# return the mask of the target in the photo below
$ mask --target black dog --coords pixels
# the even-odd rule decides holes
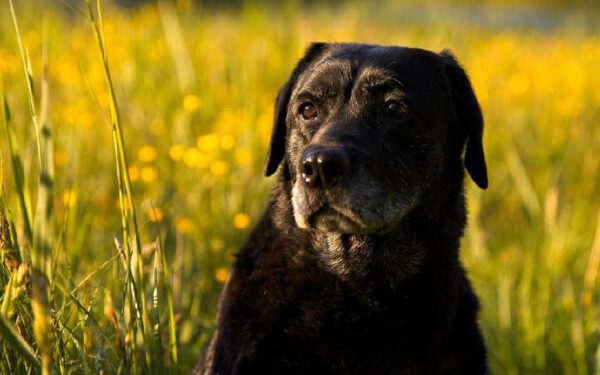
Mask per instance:
[[[478,301],[459,261],[459,243],[466,223],[463,190],[464,166],[481,189],[488,186],[482,142],[483,122],[479,107],[466,74],[449,52],[435,53],[418,49],[355,44],[320,44],[312,44],[278,95],[271,143],[266,165],[266,174],[271,176],[284,161],[266,213],[240,252],[220,301],[217,329],[195,371],[206,374],[486,374],[485,348],[477,322]]]

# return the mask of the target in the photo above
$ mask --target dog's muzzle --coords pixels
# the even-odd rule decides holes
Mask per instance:
[[[351,172],[351,159],[348,149],[344,147],[324,147],[320,146],[308,148],[303,154],[299,162],[300,177],[294,187],[292,193],[292,200],[296,222],[300,228],[315,228],[324,231],[330,231],[334,230],[348,232],[356,232],[362,227],[360,218],[348,207],[344,204],[344,200],[340,194],[344,194],[344,186],[347,187]]]
[[[350,158],[347,151],[343,148],[311,148],[304,152],[301,161],[301,180],[308,188],[315,189],[327,189],[334,186],[347,176],[350,170]]]

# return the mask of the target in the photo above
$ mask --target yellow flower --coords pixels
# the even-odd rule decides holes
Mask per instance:
[[[106,109],[109,107],[110,103],[110,96],[107,94],[109,93],[102,93],[98,95],[97,96],[98,103],[102,108]]]
[[[188,218],[185,217],[178,219],[176,223],[176,230],[181,233],[188,234],[192,232],[194,228],[194,223]]]
[[[9,76],[20,68],[20,63],[15,55],[10,52],[9,50],[0,48],[0,71],[7,73],[7,76]]]
[[[199,149],[203,151],[208,153],[212,153],[218,150],[220,141],[218,134],[212,133],[203,136],[199,136],[197,140],[197,145]]]
[[[140,173],[141,180],[145,182],[151,182],[157,179],[158,173],[156,169],[157,168],[149,167],[143,167]]]
[[[257,122],[258,133],[260,138],[264,143],[264,144],[268,144],[271,136],[271,131],[273,124],[273,118],[274,114],[272,109],[269,109],[258,117]]]
[[[171,146],[169,149],[169,154],[172,160],[177,161],[181,160],[184,156],[185,150],[184,146],[179,144],[178,144]]]
[[[189,94],[184,97],[183,104],[183,106],[186,112],[191,113],[195,112],[199,109],[201,105],[201,101],[200,100],[197,96],[192,94]]]
[[[164,216],[162,210],[158,207],[153,207],[155,208],[151,208],[148,212],[148,214],[150,221],[155,222],[161,222]]]
[[[64,206],[67,207],[71,207],[75,205],[77,201],[77,191],[72,189],[68,190],[66,190],[63,194],[62,198]]]
[[[231,150],[235,145],[235,139],[232,135],[228,134],[226,134],[222,136],[221,141],[221,145],[222,149],[227,150]]]
[[[222,267],[220,267],[216,269],[215,274],[215,279],[220,282],[222,283],[226,282],[230,275],[230,272],[228,268]]]
[[[525,94],[529,91],[531,85],[529,76],[522,73],[519,73],[512,75],[508,81],[507,87],[509,92],[514,96],[519,96]]]
[[[66,165],[69,159],[69,156],[65,151],[61,150],[56,150],[54,154],[54,160],[55,164],[59,167]]]
[[[213,250],[221,250],[224,246],[224,241],[223,239],[219,237],[215,237],[210,240],[210,248]]]
[[[212,175],[216,177],[221,177],[228,173],[230,168],[229,167],[229,163],[225,161],[221,160],[217,160],[213,162],[212,162],[210,166],[210,170]]]
[[[213,127],[215,129],[219,129],[226,132],[231,131],[237,129],[242,115],[232,110],[222,112]]]
[[[140,171],[138,167],[134,166],[130,166],[128,169],[130,181],[134,182],[140,179]]]
[[[235,151],[235,155],[234,157],[236,161],[239,165],[246,165],[251,163],[252,161],[252,151],[248,148],[240,148]]]
[[[208,166],[209,162],[209,158],[197,148],[191,148],[186,150],[183,156],[184,163],[190,167],[200,168],[204,168]]]
[[[234,228],[239,229],[243,229],[247,228],[250,224],[250,218],[247,214],[243,213],[239,213],[234,216],[233,223]]]
[[[90,112],[83,110],[78,112],[77,119],[77,124],[82,128],[88,129],[92,127],[94,123],[94,118],[93,116]]]
[[[151,162],[155,160],[157,155],[157,151],[155,147],[151,146],[142,146],[138,151],[138,159],[143,162]]]

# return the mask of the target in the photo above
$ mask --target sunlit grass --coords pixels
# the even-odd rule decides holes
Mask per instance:
[[[14,3],[18,34],[8,4],[0,5],[0,261],[0,374],[53,369],[57,371],[188,373],[212,330],[216,300],[236,251],[263,211],[272,181],[262,178],[264,156],[271,128],[273,99],[308,43],[315,40],[355,41],[416,46],[436,50],[451,48],[469,72],[486,118],[485,144],[490,174],[490,188],[482,192],[467,180],[470,216],[462,256],[482,303],[481,323],[488,344],[490,365],[495,374],[600,374],[600,321],[598,268],[600,261],[600,89],[600,36],[570,22],[549,31],[496,29],[476,23],[436,22],[426,19],[404,24],[407,10],[386,2],[376,7],[364,2],[333,6],[290,3],[273,9],[251,4],[237,9],[195,8],[185,2],[122,11],[104,3],[101,15],[93,0],[70,9],[59,2],[44,10],[19,1]]]

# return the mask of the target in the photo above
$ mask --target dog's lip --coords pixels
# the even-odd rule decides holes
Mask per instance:
[[[359,227],[365,227],[365,226],[361,219],[357,217],[354,213],[348,211],[348,210],[329,204],[325,203],[321,205],[310,214],[309,221],[312,224],[317,216],[321,214],[331,214],[339,216],[355,225]]]

